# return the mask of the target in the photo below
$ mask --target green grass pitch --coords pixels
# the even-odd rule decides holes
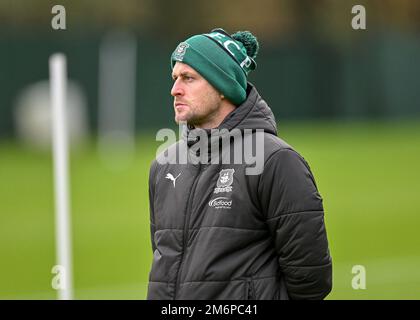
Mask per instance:
[[[416,121],[394,122],[347,123],[313,122],[279,124],[279,134],[302,154],[311,167],[324,200],[326,225],[334,264],[334,288],[328,299],[420,299],[420,123]],[[145,299],[148,274],[152,256],[150,245],[147,185],[148,170],[159,143],[155,141],[153,133],[138,134],[135,159],[126,167],[111,170],[99,157],[93,143],[71,153],[71,198],[75,299]],[[0,145],[0,299],[56,299],[56,293],[50,285],[53,277],[51,270],[55,264],[53,182],[51,154],[47,152],[35,152],[4,140]],[[366,269],[366,290],[352,288],[353,265],[363,265]]]

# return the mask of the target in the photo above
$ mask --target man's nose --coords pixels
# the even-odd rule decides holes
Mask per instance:
[[[171,90],[171,95],[175,97],[176,96],[182,96],[184,93],[184,89],[183,91],[182,85],[179,81],[179,79],[175,80],[175,81]]]

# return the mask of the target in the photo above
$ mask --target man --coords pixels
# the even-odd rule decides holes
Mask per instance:
[[[221,29],[215,29],[211,33],[194,36],[179,44],[171,56],[173,86],[170,94],[174,97],[175,122],[188,124],[188,129],[178,143],[168,148],[166,154],[178,155],[182,143],[186,144],[187,163],[163,162],[163,152],[153,163],[150,170],[149,187],[153,260],[149,278],[148,299],[322,299],[330,292],[332,285],[332,265],[324,223],[323,204],[307,162],[277,135],[275,119],[270,109],[252,84],[247,82],[247,76],[256,66],[255,60],[258,50],[258,42],[250,32],[240,32],[230,35]],[[247,174],[250,163],[221,162],[219,153],[213,151],[201,161],[191,161],[212,146],[234,130],[244,133],[238,136],[244,138],[246,130],[252,130],[251,137],[256,138],[257,132],[263,130],[262,140],[245,140],[246,146],[253,143],[263,148],[259,155],[263,161],[263,169],[257,174]],[[233,139],[228,145],[230,154],[243,139]],[[204,131],[210,139],[197,139],[196,130]],[[219,131],[214,139],[212,135],[216,127]],[[226,145],[216,150],[226,151]]]

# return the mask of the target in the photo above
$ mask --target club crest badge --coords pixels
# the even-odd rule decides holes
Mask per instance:
[[[181,42],[176,49],[173,54],[173,58],[174,60],[182,62],[187,49],[189,46],[189,44],[185,42]]]
[[[219,178],[217,181],[217,186],[214,191],[214,193],[227,192],[232,192],[233,175],[235,171],[234,169],[222,169],[219,174]]]

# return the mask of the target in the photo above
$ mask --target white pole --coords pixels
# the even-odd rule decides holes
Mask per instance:
[[[58,289],[58,298],[61,300],[71,300],[73,295],[72,280],[71,231],[70,225],[68,165],[68,141],[66,111],[66,98],[67,80],[66,59],[65,55],[59,53],[51,56],[49,61],[50,75],[50,93],[52,109],[52,134],[53,152],[54,174],[55,204],[55,214],[56,218],[55,222],[56,244],[56,259],[59,269],[60,285],[55,289]]]

